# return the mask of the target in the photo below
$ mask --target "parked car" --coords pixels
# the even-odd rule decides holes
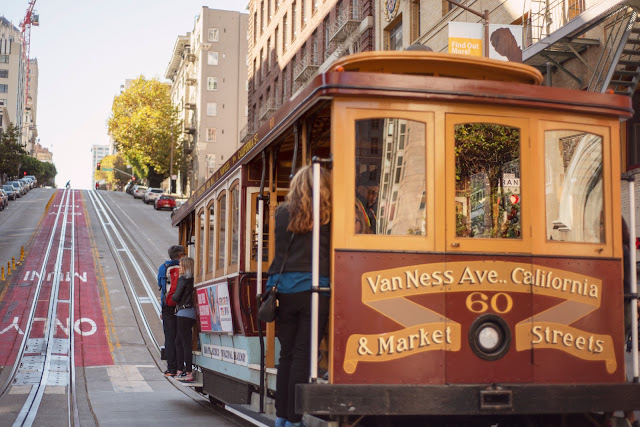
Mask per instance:
[[[20,197],[16,191],[15,187],[12,185],[6,184],[2,186],[3,192],[4,190],[7,195],[9,200],[16,200],[16,198]]]
[[[124,188],[125,193],[130,194],[132,194],[133,189],[135,185],[135,181],[129,181]]]
[[[153,202],[165,192],[162,188],[157,188],[149,187],[146,191],[143,196],[143,202],[147,204],[153,203]]]
[[[25,177],[18,180],[19,181],[23,183],[27,188],[29,190],[31,190],[33,188],[33,184],[31,180]]]
[[[132,193],[133,197],[137,199],[138,198],[142,199],[148,187],[140,185],[136,185]]]
[[[4,190],[2,189],[0,189],[0,210],[4,210],[4,209],[8,204],[8,196]]]
[[[8,181],[7,184],[12,185],[17,193],[19,198],[26,194],[26,190],[22,184],[17,181]]]
[[[165,195],[163,194],[155,200],[154,204],[154,208],[157,210],[163,209],[167,208],[172,210],[175,209],[176,205],[176,201],[174,197],[173,196]]]
[[[34,188],[37,184],[37,178],[35,176],[31,175],[27,175],[26,177],[25,175],[25,178],[29,178],[32,179]]]

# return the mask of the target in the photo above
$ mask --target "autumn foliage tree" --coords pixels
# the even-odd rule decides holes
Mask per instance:
[[[171,147],[173,143],[173,170],[177,171],[181,162],[181,147],[182,141],[177,138],[180,134],[181,122],[178,117],[178,110],[171,102],[169,85],[161,83],[156,79],[147,80],[141,75],[124,91],[114,98],[111,115],[108,121],[108,129],[115,141],[117,149],[133,167],[136,175],[145,178],[158,177],[162,180],[168,177],[170,169]]]

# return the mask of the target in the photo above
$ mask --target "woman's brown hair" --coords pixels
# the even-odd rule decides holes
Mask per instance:
[[[313,171],[312,166],[308,165],[301,168],[295,175],[291,182],[289,192],[286,199],[289,205],[290,220],[287,229],[292,232],[297,233],[303,233],[311,231],[313,227],[312,196],[313,196]],[[324,168],[320,168],[320,223],[323,225],[329,223],[331,214],[331,201],[330,172]]]

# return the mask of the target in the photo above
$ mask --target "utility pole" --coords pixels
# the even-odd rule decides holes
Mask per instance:
[[[171,142],[170,153],[170,163],[169,167],[170,181],[170,194],[174,194],[176,190],[175,185],[175,181],[173,173],[173,165],[174,143],[174,129],[172,124]]]
[[[463,9],[479,17],[483,20],[484,37],[483,46],[483,52],[485,58],[489,58],[489,10],[485,9],[483,13],[478,12],[462,4],[455,0],[445,0],[450,3]]]

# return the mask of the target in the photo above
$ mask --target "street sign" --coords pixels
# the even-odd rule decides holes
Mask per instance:
[[[113,171],[113,168],[108,168],[102,167],[101,170],[106,172]]]

